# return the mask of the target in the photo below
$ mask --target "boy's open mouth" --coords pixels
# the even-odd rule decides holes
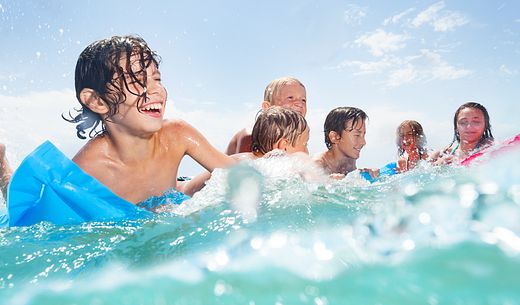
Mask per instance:
[[[160,103],[154,103],[152,104],[148,104],[140,108],[141,112],[148,114],[160,114],[163,107],[164,106]]]

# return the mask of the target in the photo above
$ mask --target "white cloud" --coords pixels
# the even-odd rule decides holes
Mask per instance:
[[[499,67],[499,71],[503,74],[509,76],[517,75],[518,74],[518,70],[514,69],[511,69],[504,64]]]
[[[432,5],[425,10],[421,12],[416,16],[412,22],[413,27],[418,27],[426,23],[430,22],[436,18],[439,11],[443,9],[445,5],[443,1],[442,1]]]
[[[338,65],[335,69],[342,70],[349,67],[354,67],[358,70],[355,74],[361,75],[366,74],[376,74],[381,73],[391,67],[395,65],[395,57],[384,56],[381,60],[377,61],[345,61]]]
[[[427,72],[431,74],[430,79],[448,80],[452,80],[462,78],[471,74],[472,72],[466,69],[459,69],[450,65],[437,53],[427,50],[421,50],[422,54],[432,63],[430,71]]]
[[[414,66],[410,65],[406,66],[408,67],[398,69],[390,72],[390,74],[386,83],[388,87],[397,87],[407,83],[411,83],[415,81],[419,76],[419,73]]]
[[[350,4],[344,13],[344,20],[345,20],[347,24],[361,24],[362,19],[367,16],[367,9],[356,5]]]
[[[366,46],[370,49],[370,53],[376,56],[381,56],[388,52],[392,52],[396,51],[405,47],[405,41],[409,38],[405,35],[401,35],[385,32],[383,29],[379,29],[374,32],[369,34],[366,34],[358,38],[355,42],[357,44]]]
[[[383,25],[386,26],[390,24],[395,24],[399,22],[403,17],[409,14],[415,10],[414,8],[410,8],[398,14],[388,18],[383,21]]]
[[[458,69],[452,66],[446,65],[448,64],[444,64],[432,68],[432,78],[434,79],[447,80],[452,80],[462,78],[471,74],[471,70],[462,69]]]
[[[468,21],[466,17],[459,13],[453,12],[451,12],[446,15],[440,18],[433,21],[433,26],[435,31],[439,32],[443,32],[450,31],[460,26],[464,25],[469,22]]]
[[[411,25],[416,28],[421,26],[425,24],[431,25],[435,31],[440,32],[444,32],[451,31],[458,27],[462,26],[468,23],[468,19],[462,14],[458,12],[447,11],[449,10],[442,11],[445,7],[445,3],[442,1],[432,5],[425,10],[421,12],[412,20]]]
[[[393,55],[386,55],[377,61],[344,61],[335,68],[341,70],[348,68],[354,69],[353,75],[383,75],[386,79],[383,83],[388,87],[392,88],[407,84],[435,80],[453,80],[462,78],[472,74],[471,70],[456,67],[451,65],[437,52],[429,50],[421,50],[419,54],[402,58],[397,57]],[[505,67],[500,70],[506,71]]]

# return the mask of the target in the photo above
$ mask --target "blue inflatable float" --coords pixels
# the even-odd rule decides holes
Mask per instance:
[[[387,163],[384,167],[380,168],[379,176],[377,177],[372,177],[369,172],[365,171],[363,171],[360,173],[363,178],[372,183],[373,183],[385,177],[394,176],[397,172],[397,164],[396,162]]]
[[[8,189],[7,210],[7,215],[0,216],[0,226],[27,226],[43,221],[49,221],[57,225],[76,224],[88,221],[107,221],[129,219],[137,219],[149,216],[153,213],[124,200],[94,178],[86,173],[67,157],[50,142],[46,141],[25,158],[13,175]]]

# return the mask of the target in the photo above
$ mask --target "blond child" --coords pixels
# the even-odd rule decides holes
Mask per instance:
[[[283,77],[271,81],[267,86],[264,92],[264,100],[261,105],[262,109],[266,109],[272,106],[279,106],[296,111],[305,117],[307,111],[306,100],[306,91],[305,87],[298,79],[291,77]],[[229,155],[245,152],[251,152],[251,146],[252,142],[251,137],[251,131],[244,128],[234,135],[227,147],[226,153]]]
[[[251,137],[252,143],[250,151],[233,155],[236,160],[256,159],[273,155],[276,152],[284,152],[288,154],[301,153],[308,155],[309,128],[305,119],[300,113],[290,109],[277,106],[262,109],[257,115]],[[205,172],[198,175],[183,185],[183,192],[191,196],[202,189],[205,185],[206,181],[211,178],[211,173]]]
[[[293,153],[300,152],[308,154],[309,129],[305,118],[299,113],[290,109],[274,106],[264,110],[261,110],[257,116],[252,132],[252,148],[251,156],[254,158],[262,157],[274,150],[280,150],[289,153]]]

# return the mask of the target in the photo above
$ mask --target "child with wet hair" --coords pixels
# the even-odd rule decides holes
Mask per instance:
[[[356,162],[360,155],[362,149],[366,144],[365,140],[367,115],[363,110],[353,107],[337,107],[329,112],[324,123],[324,133],[325,143],[328,150],[318,155],[314,158],[315,162],[328,174],[333,178],[337,179],[341,179],[347,174],[357,169]]]
[[[120,197],[136,205],[153,196],[160,196],[177,188],[177,171],[182,158],[187,154],[209,171],[219,167],[225,167],[234,163],[233,159],[214,148],[201,133],[189,124],[181,120],[163,120],[167,99],[167,92],[162,83],[159,68],[159,57],[142,38],[135,36],[115,36],[89,44],[81,54],[77,62],[75,74],[76,95],[81,107],[77,115],[71,115],[67,120],[75,124],[78,138],[85,139],[87,134],[91,138],[74,157],[73,161],[88,174],[95,178]]]
[[[290,109],[277,106],[274,106],[260,111],[257,116],[252,132],[252,138],[251,155],[255,158],[262,157],[274,150],[284,151],[288,153],[302,152],[308,154],[309,129],[305,118],[299,113]]]
[[[490,116],[487,110],[482,104],[472,101],[465,103],[458,108],[455,113],[453,119],[453,140],[447,147],[440,151],[433,152],[430,157],[434,165],[456,164],[461,162],[472,155],[495,144],[491,129]]]
[[[299,113],[304,117],[305,117],[307,111],[306,100],[306,90],[304,85],[297,79],[293,77],[283,77],[271,81],[264,90],[264,99],[261,105],[262,109],[267,109],[273,106],[279,106],[285,108],[291,109]],[[228,145],[226,152],[229,155],[245,152],[251,152],[251,147],[252,141],[251,136],[251,132],[245,128],[236,133]]]
[[[426,137],[424,133],[423,128],[420,123],[414,120],[405,120],[396,128],[396,143],[398,150],[398,157],[397,168],[399,172],[404,172],[413,169],[419,161],[428,159],[428,153],[426,147]]]
[[[258,112],[252,132],[251,138],[252,142],[250,152],[235,154],[232,157],[238,161],[262,158],[283,154],[303,153],[308,157],[309,128],[305,119],[300,113],[290,109],[278,106],[274,106],[262,110]],[[205,172],[196,176],[184,185],[183,191],[190,196],[199,191],[204,187],[207,180],[211,178],[211,173]]]

